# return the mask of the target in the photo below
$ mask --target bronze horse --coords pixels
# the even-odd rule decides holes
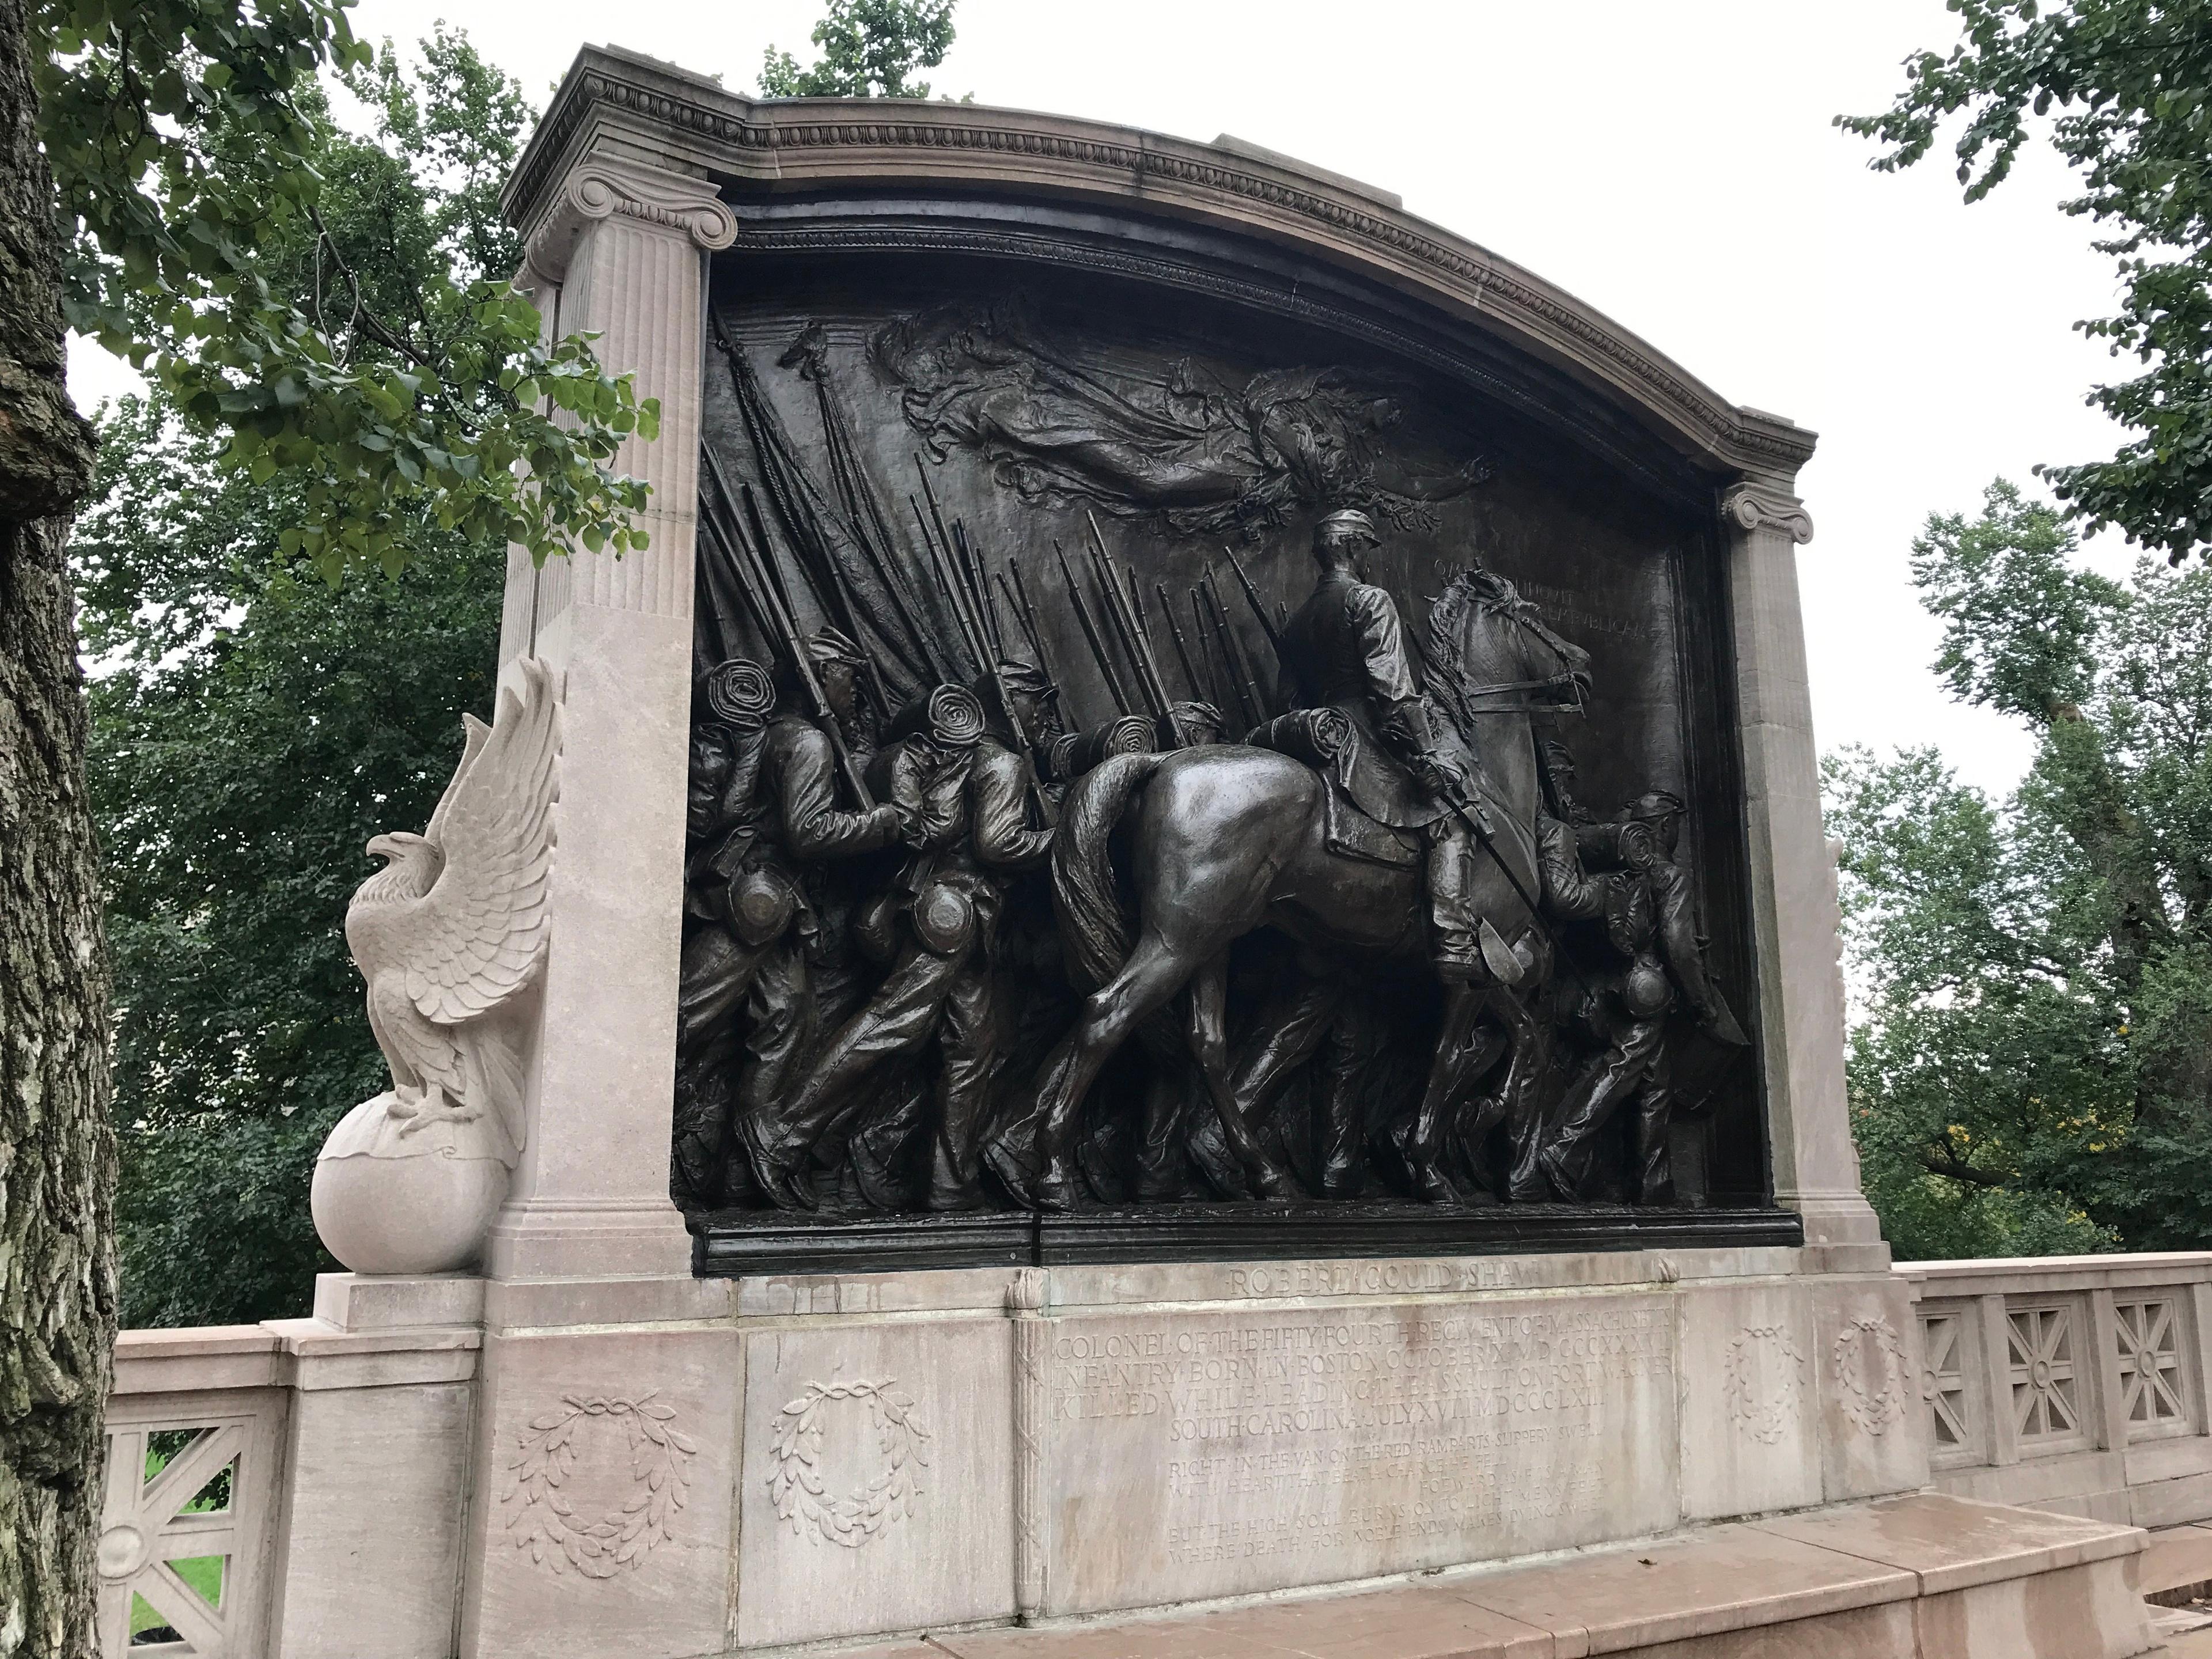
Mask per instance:
[[[1112,757],[1084,776],[1069,793],[1052,853],[1054,902],[1071,971],[1092,988],[1073,1028],[1050,1054],[988,1154],[989,1166],[1015,1196],[1042,1207],[1065,1207],[1075,1178],[1069,1147],[1086,1092],[1115,1051],[1187,988],[1182,1035],[1251,1190],[1261,1198],[1285,1197],[1288,1177],[1265,1152],[1250,1127],[1254,1109],[1311,1047],[1328,1016],[1326,998],[1309,1002],[1301,1030],[1277,1033],[1242,1079],[1232,1078],[1227,1054],[1225,997],[1231,945],[1264,926],[1279,930],[1339,975],[1367,963],[1426,954],[1426,908],[1420,869],[1344,858],[1327,847],[1325,782],[1310,767],[1280,753],[1240,744]],[[1516,1137],[1516,1194],[1538,1191],[1532,1106],[1543,1036],[1527,996],[1549,973],[1548,937],[1534,908],[1540,895],[1535,830],[1541,795],[1532,715],[1579,706],[1589,658],[1547,628],[1508,581],[1475,566],[1456,577],[1430,613],[1427,689],[1478,758],[1486,799],[1474,897],[1486,924],[1483,970],[1451,993],[1424,1098],[1404,1150],[1418,1191],[1431,1200],[1453,1196],[1439,1166],[1445,1115],[1498,1053],[1476,1037],[1486,1015],[1500,1030],[1510,1059],[1497,1101]],[[1135,928],[1116,890],[1110,839],[1126,817]]]

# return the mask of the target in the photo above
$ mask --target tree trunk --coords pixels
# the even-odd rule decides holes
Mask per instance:
[[[53,190],[36,137],[25,0],[0,0],[0,1658],[87,1659],[96,1652],[94,1585],[106,1405],[116,1307],[112,1241],[113,1146],[107,1119],[107,986],[95,845],[82,775],[87,720],[64,550],[70,511],[89,482],[92,437],[66,396]]]

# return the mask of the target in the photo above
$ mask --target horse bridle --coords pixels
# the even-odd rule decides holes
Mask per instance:
[[[1468,714],[1582,713],[1584,708],[1585,688],[1581,675],[1571,670],[1548,677],[1466,687],[1460,694],[1461,705]],[[1504,614],[1565,661],[1575,648],[1532,613],[1533,607],[1516,594],[1510,598],[1489,594],[1477,594],[1475,602],[1482,610]],[[1540,694],[1557,690],[1561,694],[1547,699],[1535,696],[1485,707],[1479,705],[1492,698],[1514,698],[1522,693]]]

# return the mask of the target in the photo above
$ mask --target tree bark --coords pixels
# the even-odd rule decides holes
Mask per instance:
[[[67,515],[89,482],[93,438],[66,395],[55,193],[37,137],[26,0],[0,0],[0,1658],[88,1659],[97,1651],[94,1594],[106,1399],[110,1381],[116,1302],[112,1255],[113,1141],[107,1121],[107,984],[96,849],[82,772],[87,720],[66,560]]]

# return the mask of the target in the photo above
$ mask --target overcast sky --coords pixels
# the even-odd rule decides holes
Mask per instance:
[[[1408,209],[1534,270],[1634,330],[1732,400],[1784,414],[1820,434],[1820,450],[1800,479],[1818,534],[1799,555],[1820,744],[1937,743],[1969,780],[2004,790],[2029,758],[2028,739],[2008,722],[1950,703],[1928,668],[1936,636],[1906,581],[1908,544],[1929,511],[1972,509],[1993,476],[2032,486],[2031,466],[2109,453],[2115,431],[2081,397],[2118,367],[2070,325],[2112,307],[2111,262],[2087,251],[2088,227],[2055,210],[2069,182],[2058,166],[2036,155],[1991,199],[1968,209],[1941,157],[1900,178],[1866,171],[1870,146],[1834,131],[1832,116],[1885,106],[1910,51],[1949,47],[1956,30],[1941,0],[1855,0],[1846,7],[1762,0],[1465,0],[1318,5],[1291,0],[1124,0],[1083,7],[1027,0],[959,0],[957,42],[934,85],[980,100],[1109,119],[1206,141],[1224,131],[1401,193]],[[817,0],[360,0],[356,29],[407,42],[441,17],[460,25],[541,104],[582,41],[622,44],[750,88],[769,42],[808,58]],[[118,381],[96,349],[77,352],[76,389],[88,401]],[[2127,562],[2118,548],[2098,551],[2108,569]]]

